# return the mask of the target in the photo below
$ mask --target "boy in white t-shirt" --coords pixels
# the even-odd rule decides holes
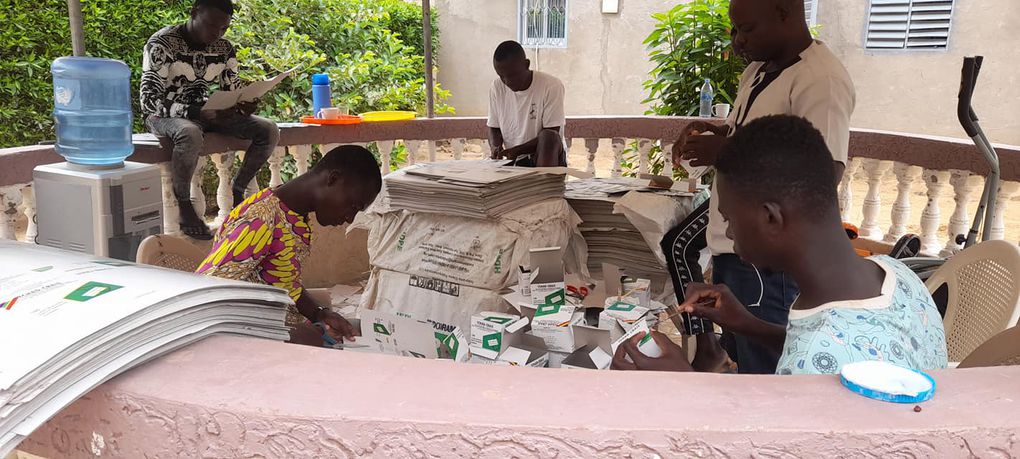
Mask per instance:
[[[887,256],[864,258],[857,255],[842,226],[833,177],[836,167],[822,134],[803,118],[776,114],[751,121],[732,135],[716,161],[718,208],[736,254],[766,272],[787,272],[801,289],[788,314],[788,325],[784,326],[755,316],[727,285],[689,284],[681,310],[710,320],[779,355],[776,374],[836,374],[844,364],[862,361],[883,361],[918,370],[947,368],[946,340],[942,319],[924,283],[902,263]],[[685,352],[658,331],[651,335],[662,350],[661,358],[646,357],[636,347],[643,334],[619,346],[612,368],[671,371],[712,370],[711,348],[698,347],[695,361],[688,364]]]
[[[515,41],[507,41],[500,44],[495,50],[493,62],[498,78],[493,82],[489,95],[489,114],[487,123],[493,159],[506,158],[514,161],[514,165],[536,167],[566,166],[566,153],[564,141],[564,85],[559,79],[538,71],[532,71],[523,47]]]

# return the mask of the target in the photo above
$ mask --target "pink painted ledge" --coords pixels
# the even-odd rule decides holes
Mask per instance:
[[[937,396],[916,413],[913,406],[870,401],[844,390],[833,376],[760,376],[604,372],[479,366],[315,349],[240,337],[214,337],[135,369],[98,388],[62,412],[23,443],[20,449],[50,458],[81,457],[383,457],[390,458],[451,457],[639,458],[660,457],[1020,457],[1020,366],[935,372]]]

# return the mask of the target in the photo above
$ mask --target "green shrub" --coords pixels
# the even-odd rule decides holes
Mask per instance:
[[[670,116],[693,116],[699,111],[699,93],[706,77],[710,80],[715,91],[717,102],[733,103],[740,76],[745,66],[744,60],[732,53],[730,39],[729,0],[695,0],[688,3],[678,4],[666,12],[651,15],[657,21],[653,30],[645,40],[650,58],[654,66],[644,86],[649,92],[648,97],[644,102],[652,105],[647,114]],[[623,171],[625,175],[636,176],[638,163],[636,146],[630,145],[624,153]],[[660,147],[654,146],[649,154],[648,162],[650,170],[661,172],[664,164]],[[686,172],[679,168],[672,173],[677,179],[686,177]]]
[[[298,65],[301,69],[264,99],[259,114],[283,121],[293,121],[310,112],[310,74],[323,70],[331,75],[335,101],[348,104],[355,113],[372,110],[406,109],[424,113],[424,66],[422,54],[422,20],[420,7],[400,0],[237,0],[238,11],[227,36],[238,47],[242,80],[255,81]],[[18,146],[52,139],[52,86],[49,66],[55,58],[71,54],[66,4],[63,0],[4,0],[5,6],[0,9],[0,21],[6,25],[0,30],[0,147]],[[134,110],[138,114],[137,89],[139,84],[142,46],[151,34],[163,27],[185,21],[191,0],[89,0],[82,3],[88,55],[124,60],[133,70]],[[450,94],[436,85],[437,113],[453,112],[444,102]],[[433,15],[433,43],[439,40]],[[134,125],[137,132],[144,130],[139,118]]]
[[[53,59],[72,54],[66,2],[62,0],[3,0],[4,6],[0,8],[0,23],[5,24],[0,30],[0,148],[30,144],[53,138],[52,105],[52,80],[49,69]],[[139,83],[142,47],[150,35],[164,26],[183,20],[186,7],[180,0],[89,0],[82,3],[86,43],[89,55],[123,60],[135,70],[132,76],[132,87],[137,88]],[[134,110],[138,110],[138,98],[134,96]],[[139,119],[134,127],[139,131],[142,126]]]

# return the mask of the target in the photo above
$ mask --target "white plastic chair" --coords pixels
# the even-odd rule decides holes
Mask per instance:
[[[1020,313],[1020,246],[1000,240],[984,242],[964,250],[950,259],[931,276],[925,284],[932,294],[945,283],[948,290],[948,301],[944,322],[949,362],[959,362],[995,335],[1017,324]]]
[[[960,363],[958,368],[966,368],[1011,365],[1020,365],[1020,327],[1014,326],[996,335],[980,346]]]
[[[136,259],[138,263],[162,267],[187,272],[194,272],[205,258],[207,254],[204,250],[181,238],[167,235],[154,235],[143,240],[138,249]]]

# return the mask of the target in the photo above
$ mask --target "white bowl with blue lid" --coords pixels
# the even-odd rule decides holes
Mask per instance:
[[[936,385],[934,379],[930,376],[923,372],[902,367],[883,361],[864,361],[845,364],[840,371],[841,381],[844,386],[853,392],[873,399],[896,403],[919,403],[931,399],[934,394]]]

